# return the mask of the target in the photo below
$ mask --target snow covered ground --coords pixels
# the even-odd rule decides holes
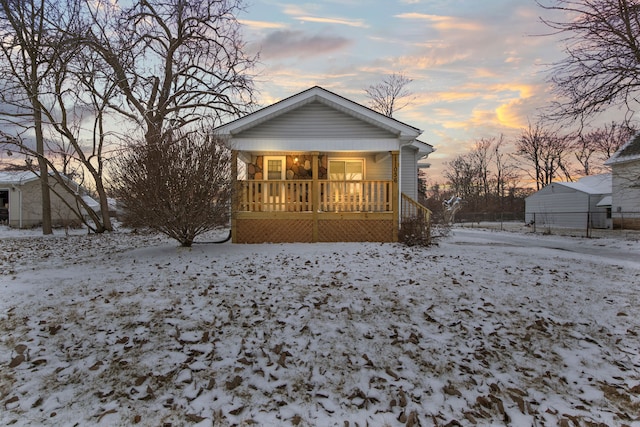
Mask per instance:
[[[409,248],[396,244],[350,243],[330,244],[198,245],[188,250],[161,236],[121,232],[105,235],[40,236],[33,233],[0,228],[0,425],[158,425],[439,426],[450,425],[585,426],[594,424],[640,426],[640,242],[629,239],[582,239],[473,230],[456,230],[432,248]],[[631,254],[621,260],[614,254]]]

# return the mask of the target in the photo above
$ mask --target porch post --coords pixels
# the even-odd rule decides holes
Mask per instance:
[[[236,221],[238,206],[238,191],[239,187],[237,182],[238,172],[238,154],[237,150],[231,150],[231,183],[232,187],[231,200],[231,229],[232,243],[237,243],[237,226]]]
[[[393,231],[392,238],[393,242],[398,242],[399,222],[400,210],[399,199],[400,201],[399,192],[399,151],[391,151],[392,159],[392,200],[393,222]]]
[[[318,242],[318,215],[320,196],[319,173],[319,152],[312,152],[312,217],[313,221],[312,232],[312,242]]]

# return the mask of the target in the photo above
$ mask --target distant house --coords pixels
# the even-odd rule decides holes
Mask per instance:
[[[525,221],[541,227],[558,227],[584,229],[589,228],[611,228],[611,205],[612,183],[611,173],[598,175],[587,176],[575,182],[553,182],[525,199]]]
[[[640,132],[634,136],[617,151],[605,164],[611,167],[612,173],[612,216],[614,227],[633,229],[640,229]]]
[[[42,195],[39,177],[36,173],[28,171],[0,171],[0,222],[16,228],[29,228],[42,224]],[[64,226],[78,222],[77,205],[74,195],[70,194],[65,190],[54,179],[50,179],[49,184],[52,189],[51,193],[51,202],[52,224],[56,226]]]
[[[368,241],[397,242],[402,216],[429,213],[416,203],[418,192],[418,162],[434,151],[432,146],[417,139],[422,130],[381,114],[320,87],[316,86],[218,128],[216,133],[228,139],[234,159],[232,163],[237,190],[232,205],[232,241],[241,243],[284,242]]]

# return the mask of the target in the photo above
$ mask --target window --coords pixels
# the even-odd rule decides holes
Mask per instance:
[[[265,156],[263,160],[265,173],[264,178],[268,181],[274,181],[270,182],[264,183],[263,196],[264,210],[277,211],[284,210],[286,193],[284,181],[286,176],[286,156]]]
[[[338,160],[329,160],[328,169],[330,184],[331,203],[336,203],[333,206],[336,211],[357,211],[361,210],[362,196],[363,190],[361,182],[353,182],[356,181],[363,181],[364,177],[364,159],[340,159]]]
[[[267,159],[267,180],[281,180],[283,176],[283,164],[284,162],[280,159]]]
[[[356,159],[350,160],[329,160],[329,179],[335,181],[360,181],[364,179],[364,161],[361,159]]]

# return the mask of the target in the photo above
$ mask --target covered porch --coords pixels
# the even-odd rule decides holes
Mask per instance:
[[[236,177],[232,217],[232,240],[237,243],[366,241],[393,242],[398,241],[399,211],[398,152],[390,152],[369,158],[363,153],[342,154],[314,152],[286,153],[252,153],[233,151],[234,178]],[[388,179],[363,179],[365,166],[369,175],[383,176],[385,170]]]

